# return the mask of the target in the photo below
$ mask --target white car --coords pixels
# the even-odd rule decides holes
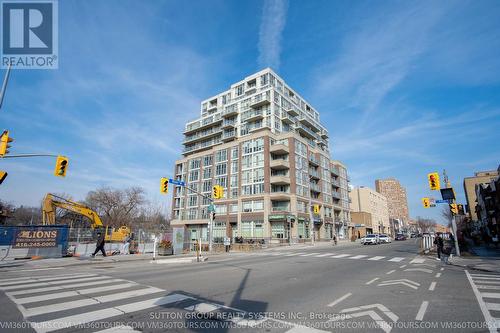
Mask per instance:
[[[380,243],[380,241],[378,235],[372,234],[367,234],[362,240],[361,244],[366,245],[371,244],[375,244],[375,245]]]
[[[378,236],[381,243],[391,243],[391,238],[387,235],[383,234],[379,234]]]

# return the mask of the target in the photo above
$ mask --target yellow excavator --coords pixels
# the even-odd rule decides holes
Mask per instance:
[[[56,209],[58,208],[67,210],[86,217],[91,221],[91,229],[105,229],[105,239],[109,242],[122,242],[129,236],[131,232],[130,228],[126,226],[122,226],[118,228],[106,227],[105,228],[98,214],[90,208],[80,203],[74,202],[64,198],[48,193],[45,197],[42,204],[42,223],[45,225],[55,225]]]

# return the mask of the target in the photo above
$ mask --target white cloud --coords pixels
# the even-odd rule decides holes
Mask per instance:
[[[278,71],[280,65],[281,43],[283,30],[285,26],[288,3],[287,0],[265,0],[264,3],[259,33],[259,40],[258,44],[259,54],[258,63],[260,67],[270,67]]]

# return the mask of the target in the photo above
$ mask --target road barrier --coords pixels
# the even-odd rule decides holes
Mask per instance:
[[[421,252],[426,253],[430,252],[433,248],[434,246],[434,242],[435,236],[433,235],[423,235],[421,239],[420,246],[420,248]]]

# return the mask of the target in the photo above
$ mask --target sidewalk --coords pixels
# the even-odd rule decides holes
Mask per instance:
[[[478,246],[473,244],[472,242],[468,242],[469,251],[473,256],[463,256],[458,258],[453,258],[453,263],[470,269],[488,272],[500,273],[500,248],[493,247],[489,247],[482,245]]]

